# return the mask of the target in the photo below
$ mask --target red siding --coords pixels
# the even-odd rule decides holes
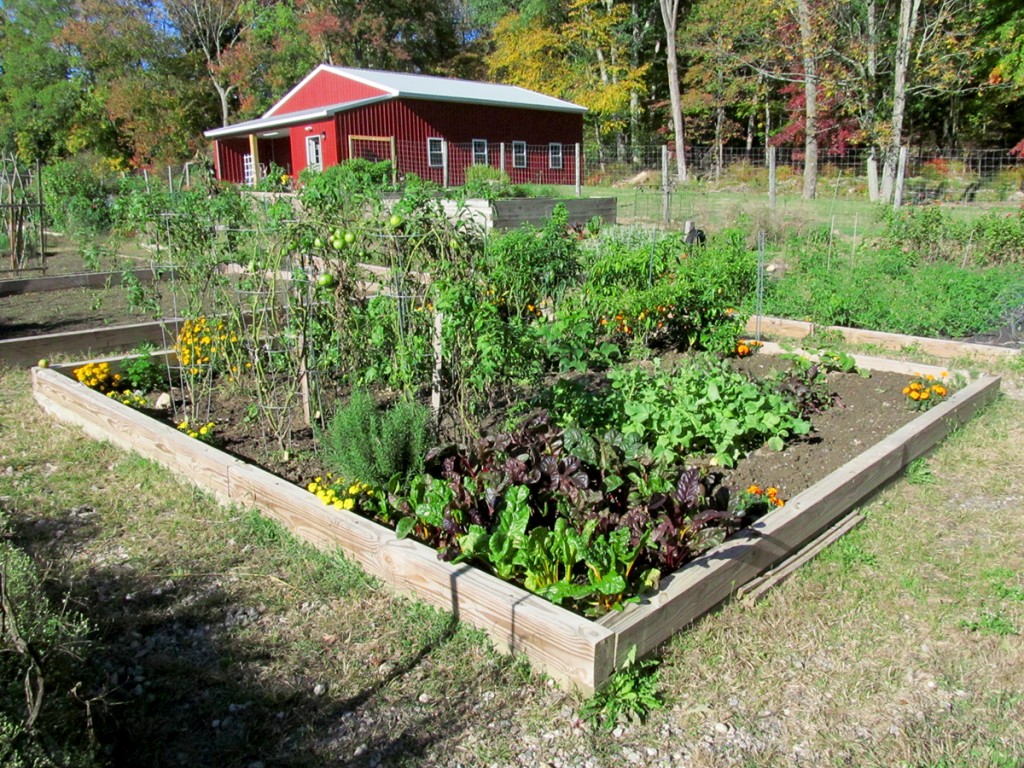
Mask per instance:
[[[272,112],[273,115],[280,115],[378,96],[385,95],[385,91],[372,87],[326,71],[321,71],[315,75],[295,93]]]
[[[290,144],[293,169],[292,173],[296,175],[307,167],[306,137],[320,134],[322,138],[322,157],[324,168],[339,163],[339,147],[336,120],[332,119],[295,126],[290,129]]]
[[[216,141],[218,157],[219,179],[230,182],[240,184],[244,183],[244,156],[249,153],[249,142],[247,137],[221,139]]]
[[[349,136],[394,137],[397,147],[397,167],[400,174],[413,173],[439,183],[443,182],[443,169],[428,167],[427,138],[443,138],[449,143],[449,184],[458,186],[465,182],[464,169],[473,163],[471,143],[475,138],[488,141],[488,162],[492,167],[504,167],[513,183],[573,184],[575,177],[574,145],[582,142],[583,114],[496,106],[463,104],[413,99],[389,99],[338,113],[335,118],[291,127],[289,140],[260,141],[261,162],[265,164],[272,160],[296,175],[306,167],[306,136],[321,134],[324,167],[349,159]],[[347,79],[321,71],[277,111],[287,113],[380,93]],[[219,140],[218,157],[220,179],[241,182],[244,177],[243,157],[249,151],[246,138]],[[512,144],[518,140],[527,143],[527,168],[513,168]],[[386,157],[390,148],[387,143],[361,142],[355,154],[370,153]],[[562,144],[563,168],[549,169],[548,144]]]
[[[489,144],[489,165],[501,167],[500,144],[505,143],[505,168],[514,182],[572,184],[575,177],[573,145],[582,142],[582,115],[578,114],[482,105],[473,105],[405,99],[394,99],[339,113],[338,127],[341,140],[340,159],[348,159],[348,135],[395,137],[399,146],[398,173],[412,172],[439,183],[443,181],[441,168],[429,168],[427,164],[427,137],[445,138],[449,143],[449,183],[457,185],[464,183],[463,168],[473,162],[470,147],[453,146],[484,138]],[[527,169],[512,169],[512,141],[523,141],[530,145]],[[563,143],[563,169],[548,169],[547,144]]]

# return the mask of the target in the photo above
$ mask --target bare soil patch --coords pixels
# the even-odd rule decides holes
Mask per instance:
[[[812,430],[810,434],[792,441],[782,452],[763,447],[753,451],[736,466],[723,472],[724,481],[735,493],[753,484],[778,487],[782,499],[792,498],[912,420],[917,415],[901,392],[908,382],[906,375],[874,371],[868,379],[855,373],[832,372],[828,376],[828,388],[836,397],[833,407],[811,416]],[[294,416],[293,423],[300,426],[292,432],[288,457],[283,458],[275,443],[267,439],[256,422],[248,417],[251,403],[231,392],[215,390],[210,408],[220,446],[226,452],[260,466],[297,485],[305,486],[312,478],[327,472],[317,453],[312,429],[302,425],[301,413]],[[786,361],[764,353],[742,361],[742,368],[754,377],[763,377],[788,365]],[[489,414],[488,423],[501,424],[504,420],[500,413]]]
[[[157,291],[147,288],[147,294],[158,298],[159,311],[143,308],[133,303],[115,275],[108,287],[96,289],[79,288],[64,290],[28,293],[0,297],[0,338],[7,339],[86,330],[145,322],[158,317],[174,317],[175,307],[170,284],[161,285]],[[43,268],[0,272],[0,280],[27,279],[87,273],[91,271],[112,272],[150,267],[152,263],[152,255],[134,245],[100,242],[99,246],[108,249],[95,270],[89,270],[80,249],[82,242],[75,238],[51,235],[47,241],[47,251]]]

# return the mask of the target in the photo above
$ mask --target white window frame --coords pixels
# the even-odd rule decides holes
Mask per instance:
[[[442,168],[444,165],[444,142],[443,138],[437,137],[431,137],[427,139],[427,149],[428,167],[433,168]]]
[[[560,143],[549,143],[549,169],[563,169],[563,145]]]
[[[323,171],[323,137],[319,134],[306,137],[306,155],[307,167],[317,171]]]
[[[524,169],[528,167],[528,160],[527,143],[524,141],[512,141],[512,167],[518,169]]]
[[[489,165],[488,146],[487,140],[481,139],[472,139],[472,145],[473,165]]]

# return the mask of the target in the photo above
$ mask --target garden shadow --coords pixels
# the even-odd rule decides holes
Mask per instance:
[[[405,678],[434,674],[432,656],[450,642],[458,630],[458,615],[450,614],[422,641],[410,644],[386,674],[362,675],[365,684],[355,692],[333,694],[331,682],[293,664],[282,667],[274,657],[275,645],[267,640],[280,618],[246,594],[228,572],[205,573],[183,553],[182,560],[141,571],[119,546],[100,548],[90,545],[102,533],[96,511],[82,506],[53,518],[12,520],[12,539],[42,563],[90,556],[90,567],[69,578],[58,564],[50,570],[47,588],[56,605],[68,596],[70,606],[89,620],[93,642],[83,654],[73,680],[49,680],[53,697],[75,689],[75,699],[88,704],[92,730],[104,760],[116,765],[308,767],[326,765],[416,765],[438,741],[454,739],[483,714],[475,712],[463,696],[438,696],[427,702]],[[345,653],[344,646],[333,646],[333,652]]]

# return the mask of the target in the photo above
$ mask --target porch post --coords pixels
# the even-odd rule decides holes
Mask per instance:
[[[249,136],[250,153],[252,157],[253,167],[253,186],[255,187],[258,183],[260,179],[260,163],[258,147],[258,140],[255,133],[251,133]]]

